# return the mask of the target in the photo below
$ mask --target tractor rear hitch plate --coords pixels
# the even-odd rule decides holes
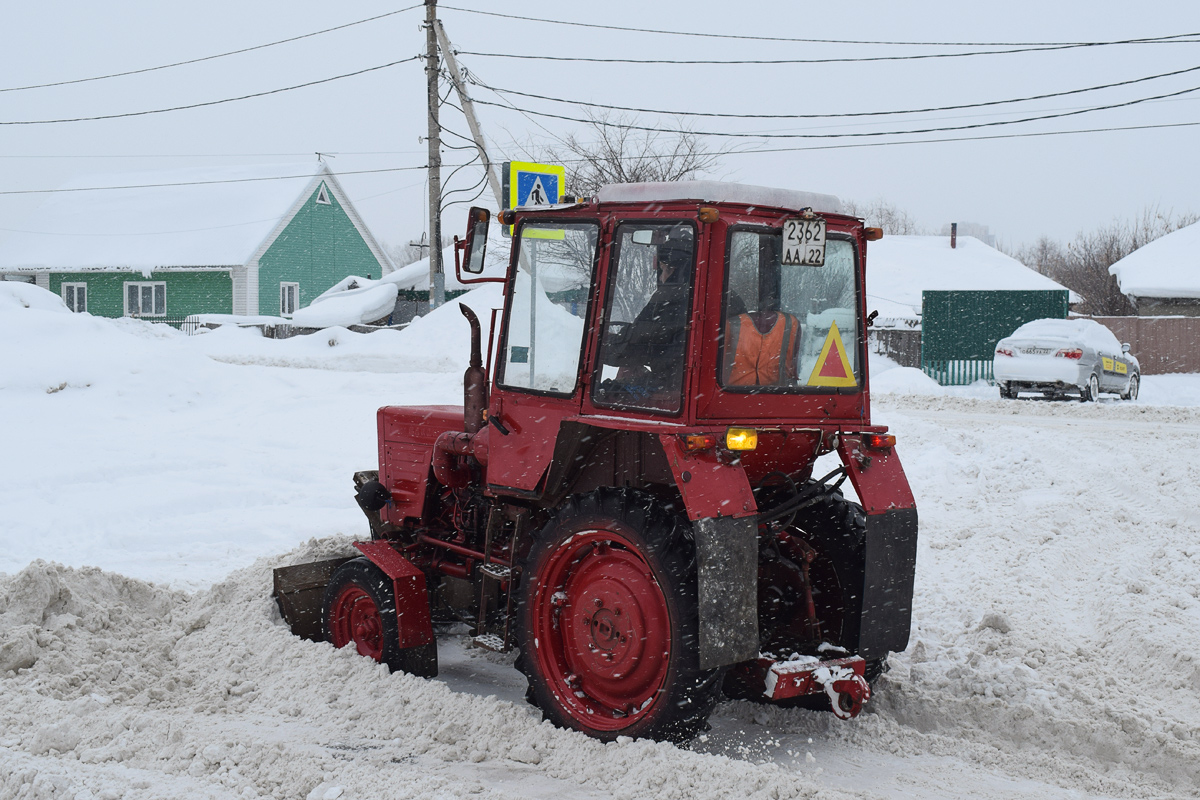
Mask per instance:
[[[764,670],[764,695],[771,701],[776,702],[802,696],[825,694],[830,698],[832,709],[839,718],[847,719],[860,713],[863,703],[870,698],[870,690],[865,678],[865,661],[861,656],[856,656],[827,660],[801,656],[787,661],[764,658],[757,659],[758,668]]]
[[[273,569],[273,593],[282,617],[296,636],[312,641],[324,641],[320,616],[325,591],[336,569],[351,558],[342,557],[323,561],[311,562]]]

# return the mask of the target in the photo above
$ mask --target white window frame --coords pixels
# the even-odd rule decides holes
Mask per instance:
[[[87,313],[88,291],[86,282],[63,282],[60,286],[60,295],[71,311],[78,313]],[[83,291],[83,307],[79,308],[78,298],[80,289]],[[67,295],[68,290],[72,290],[72,299],[68,302]]]
[[[280,282],[280,316],[287,318],[291,318],[299,307],[300,285],[298,282]],[[294,289],[293,300],[293,306],[289,311],[286,306],[286,291],[289,287]]]
[[[332,205],[331,201],[329,197],[328,189],[323,182],[319,187],[315,202],[319,204]]]
[[[167,316],[166,292],[166,281],[143,281],[141,282],[124,282],[122,291],[124,311],[124,316],[143,318],[163,318]],[[142,292],[147,289],[151,292],[151,313],[141,313],[140,306]],[[163,291],[163,309],[160,314],[153,311],[155,289],[161,286]],[[139,308],[133,310],[129,306],[129,291],[131,287],[137,287],[139,295]]]

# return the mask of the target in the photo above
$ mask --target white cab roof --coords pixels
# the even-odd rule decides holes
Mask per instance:
[[[833,195],[716,181],[680,181],[676,182],[655,182],[606,185],[599,190],[597,197],[601,203],[618,202],[633,202],[658,203],[671,201],[692,200],[699,202],[718,203],[724,202],[794,210],[809,208],[822,213],[842,213],[841,201]]]

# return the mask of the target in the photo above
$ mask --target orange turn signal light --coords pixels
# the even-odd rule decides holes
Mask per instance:
[[[700,207],[698,213],[698,217],[701,222],[706,223],[711,223],[715,222],[719,219],[720,215],[719,209],[712,207]]]
[[[715,433],[694,433],[690,434],[682,434],[681,437],[685,449],[689,451],[701,451],[715,448],[718,443],[718,435]]]
[[[516,219],[516,212],[512,209],[505,209],[500,211],[498,217],[501,223],[508,225],[514,224]]]
[[[882,228],[876,227],[866,227],[864,230],[866,240],[871,241],[876,241],[883,238],[884,232]]]
[[[880,450],[890,449],[896,445],[896,436],[892,434],[876,434],[865,434],[863,437],[864,444],[869,448]]]

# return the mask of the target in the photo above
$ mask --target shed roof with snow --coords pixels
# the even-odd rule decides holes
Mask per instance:
[[[1067,290],[1063,286],[973,237],[959,235],[956,248],[951,248],[948,236],[910,236],[890,235],[867,246],[867,297],[869,310],[878,310],[881,321],[891,319],[913,319],[920,316],[923,291],[1000,290]],[[1072,301],[1077,299],[1072,292]]]
[[[1153,306],[1175,305],[1195,307],[1200,299],[1200,223],[1195,223],[1148,243],[1110,266],[1109,272],[1117,278],[1122,293],[1132,298],[1140,313]],[[1171,304],[1172,300],[1181,300],[1186,302]]]

